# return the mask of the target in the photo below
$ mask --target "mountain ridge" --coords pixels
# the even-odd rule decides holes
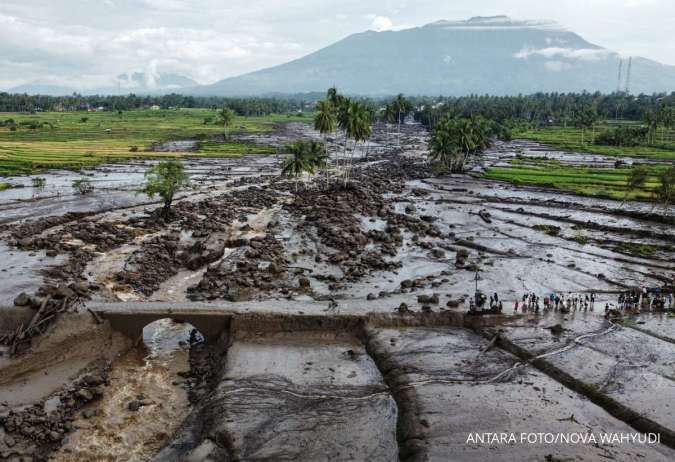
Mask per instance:
[[[201,95],[241,96],[275,93],[296,93],[322,91],[334,84],[346,93],[376,96],[402,92],[407,94],[456,96],[474,93],[499,95],[542,92],[616,91],[617,87],[617,72],[621,55],[591,42],[551,21],[517,20],[501,15],[454,21],[442,20],[413,28],[378,32],[370,30],[350,35],[339,41],[292,61],[196,88],[190,93]],[[635,56],[632,65],[631,86],[635,94],[675,90],[675,67]]]
[[[140,72],[119,74],[111,85],[97,88],[82,89],[74,86],[52,84],[47,82],[37,81],[17,86],[9,89],[9,93],[30,94],[38,94],[54,96],[66,96],[75,93],[87,95],[111,95],[135,93],[140,94],[153,94],[180,91],[198,86],[197,82],[185,76],[169,73],[148,74]]]

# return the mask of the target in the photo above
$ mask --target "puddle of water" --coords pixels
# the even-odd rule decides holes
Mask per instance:
[[[0,241],[0,261],[2,261],[2,267],[0,270],[0,306],[12,306],[14,298],[21,292],[32,293],[42,285],[43,279],[39,272],[40,269],[44,269],[47,265],[57,265],[63,262],[63,257],[59,257],[51,258],[46,256],[44,251],[36,252],[27,252],[11,248]]]

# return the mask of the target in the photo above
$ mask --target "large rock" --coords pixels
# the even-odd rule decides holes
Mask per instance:
[[[221,234],[211,234],[206,240],[197,242],[188,252],[185,262],[185,266],[191,270],[196,270],[208,264],[215,262],[223,256],[226,245],[226,241]]]
[[[14,305],[20,307],[28,306],[30,303],[30,298],[25,292],[21,292],[14,300]]]

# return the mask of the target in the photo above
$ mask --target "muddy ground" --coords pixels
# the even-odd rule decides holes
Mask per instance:
[[[378,126],[373,140],[353,155],[349,186],[320,177],[295,182],[278,176],[281,156],[253,156],[237,159],[193,159],[185,161],[195,187],[182,193],[170,217],[160,216],[157,203],[135,192],[150,162],[107,165],[89,172],[97,187],[91,195],[75,196],[68,190],[71,172],[47,172],[49,190],[14,189],[0,193],[0,255],[6,263],[0,285],[2,355],[0,362],[0,458],[35,460],[500,460],[671,460],[675,455],[674,319],[666,313],[638,313],[621,320],[605,320],[605,304],[616,305],[619,292],[636,287],[669,287],[675,274],[673,216],[655,214],[649,204],[633,203],[619,209],[617,202],[483,180],[475,174],[434,177],[426,159],[426,132],[419,126],[406,123],[399,148],[390,130]],[[266,324],[235,322],[218,344],[205,345],[190,325],[161,320],[146,327],[141,350],[87,310],[93,303],[227,303],[272,317]],[[472,432],[538,432],[560,433],[659,432],[660,444],[511,444],[466,442]],[[531,313],[513,309],[524,293],[596,293],[596,304],[585,310]],[[483,165],[507,162],[523,152],[567,162],[607,164],[608,159],[552,151],[540,145],[518,141],[498,144],[484,156]],[[461,320],[476,284],[487,293],[499,293],[504,314],[486,327]],[[319,137],[306,125],[294,123],[247,141],[278,146],[302,137]],[[307,303],[322,322],[293,322],[293,303]],[[648,257],[631,254],[627,244],[649,244],[657,250]],[[361,317],[368,313],[399,316],[401,320],[384,324]],[[341,136],[330,142],[333,153],[342,153]],[[332,168],[346,166],[341,157]]]

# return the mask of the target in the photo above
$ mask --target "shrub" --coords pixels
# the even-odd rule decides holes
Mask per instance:
[[[583,233],[581,230],[578,230],[575,235],[574,240],[578,243],[582,245],[584,245],[588,244],[589,240]]]
[[[595,144],[601,145],[620,146],[630,147],[639,145],[645,142],[649,130],[645,127],[622,127],[624,126],[602,132],[595,138]]]
[[[78,194],[83,195],[90,193],[94,190],[94,188],[89,179],[85,178],[81,178],[72,182],[72,187]]]

